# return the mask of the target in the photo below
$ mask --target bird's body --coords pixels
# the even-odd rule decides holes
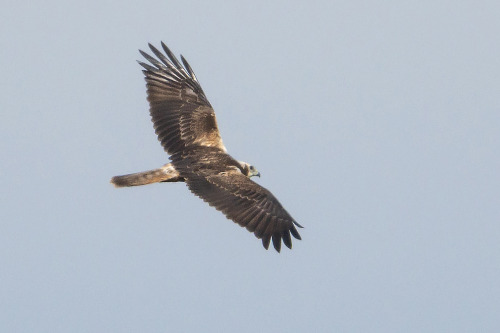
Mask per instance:
[[[279,253],[282,239],[287,247],[291,248],[291,235],[298,239],[302,239],[294,226],[301,227],[287,212],[271,192],[251,180],[251,176],[260,176],[259,172],[250,164],[236,160],[228,154],[220,136],[214,112],[199,83],[192,69],[182,56],[183,67],[163,42],[162,47],[168,58],[153,46],[149,45],[153,53],[158,57],[159,61],[142,51],[139,52],[154,66],[139,62],[144,68],[151,117],[159,140],[170,157],[171,162],[158,169],[115,177],[110,180],[117,187],[137,186],[160,182],[185,182],[191,191],[232,220],[255,234],[268,249],[271,239],[275,248]]]

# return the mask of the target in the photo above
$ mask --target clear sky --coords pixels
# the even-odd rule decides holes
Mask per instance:
[[[160,1],[130,2],[117,1],[7,1],[0,14],[0,129],[2,134],[0,172],[0,332],[500,332],[500,6],[497,1],[243,1]],[[158,184],[137,188],[116,189],[108,183],[111,176],[159,167],[168,161],[154,133],[149,117],[138,49],[162,41],[189,60],[216,112],[224,143],[234,157],[254,164],[263,176],[256,181],[272,191],[300,224],[303,240],[294,242],[293,250],[265,251],[258,239],[191,194],[184,184]]]

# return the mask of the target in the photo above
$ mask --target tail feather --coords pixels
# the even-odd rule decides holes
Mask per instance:
[[[124,175],[116,176],[112,178],[110,182],[116,187],[125,187],[145,185],[160,182],[174,182],[183,180],[179,176],[179,174],[171,164],[169,163],[160,168],[152,170]]]

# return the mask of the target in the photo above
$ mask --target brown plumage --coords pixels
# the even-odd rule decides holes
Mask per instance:
[[[279,252],[281,248],[281,239],[288,248],[292,247],[290,234],[296,238],[301,239],[296,227],[301,227],[288,213],[270,191],[249,179],[253,176],[260,176],[257,170],[248,163],[235,160],[228,154],[220,136],[214,111],[204,93],[193,71],[185,59],[181,56],[183,67],[163,42],[161,42],[165,55],[149,43],[150,50],[156,55],[157,59],[140,50],[140,53],[152,64],[139,63],[144,69],[150,112],[156,133],[164,149],[170,156],[171,162],[158,169],[128,175],[112,177],[111,182],[118,187],[143,185],[158,182],[169,182],[184,181],[192,192],[223,213],[230,219],[254,233],[257,238],[262,239],[263,246],[268,249],[271,239],[275,249]]]

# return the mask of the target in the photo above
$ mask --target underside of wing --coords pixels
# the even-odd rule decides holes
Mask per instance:
[[[201,174],[189,177],[186,182],[192,192],[223,213],[230,219],[254,233],[257,238],[262,239],[263,245],[267,250],[272,239],[274,248],[279,252],[281,248],[281,240],[290,249],[292,245],[290,234],[297,239],[301,239],[296,227],[301,227],[282,206],[272,193],[240,173],[234,172],[223,172],[225,173]]]
[[[148,99],[150,106],[150,112],[156,133],[159,140],[167,153],[172,154],[193,146],[201,146],[214,147],[226,151],[220,136],[214,111],[207,99],[193,71],[185,59],[181,56],[184,67],[162,41],[163,53],[149,43],[149,47],[157,59],[144,52],[140,51],[150,64],[139,62],[142,67],[146,82]]]

